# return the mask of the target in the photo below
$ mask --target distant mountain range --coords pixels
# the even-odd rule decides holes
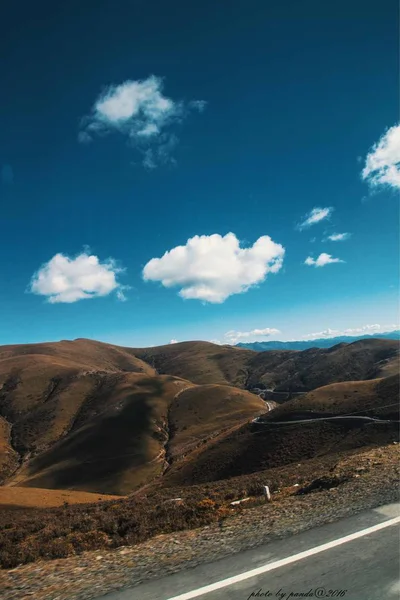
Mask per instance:
[[[300,351],[312,348],[329,348],[342,343],[352,343],[359,340],[375,338],[381,339],[400,340],[400,330],[396,330],[388,333],[379,333],[370,335],[350,336],[342,336],[331,338],[322,338],[313,340],[301,341],[290,341],[286,342],[282,341],[268,341],[248,343],[239,343],[235,346],[259,352],[270,350],[298,350]]]

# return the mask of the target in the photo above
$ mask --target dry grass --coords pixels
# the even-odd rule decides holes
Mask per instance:
[[[205,485],[154,491],[151,495],[139,494],[128,499],[43,510],[32,509],[27,513],[14,513],[4,510],[0,515],[0,562],[5,569],[40,559],[62,558],[88,550],[114,548],[124,545],[134,545],[157,535],[195,528],[212,523],[222,523],[229,517],[265,501],[262,495],[262,485],[268,485],[273,493],[273,503],[279,506],[281,500],[286,501],[288,496],[297,496],[298,492],[315,493],[327,487],[336,487],[351,480],[368,475],[371,469],[379,469],[385,479],[393,480],[399,464],[398,446],[391,445],[386,447],[365,449],[344,453],[331,454],[323,460],[312,459],[299,465],[291,465]],[[230,502],[251,495],[252,501],[232,508]],[[183,502],[166,501],[182,496]]]
[[[399,376],[395,375],[384,379],[361,381],[341,382],[318,388],[301,397],[289,401],[276,408],[270,416],[274,421],[302,411],[311,411],[336,415],[356,413],[368,416],[377,416],[384,418],[399,419]]]
[[[0,488],[0,509],[3,510],[7,509],[52,508],[61,506],[65,504],[73,505],[74,504],[83,504],[120,499],[120,496],[104,495],[85,492],[79,492],[67,490],[58,490],[38,488],[10,487],[4,486]]]
[[[268,422],[279,421],[303,410],[317,410],[321,412],[345,413],[362,410],[366,414],[372,414],[394,419],[398,418],[399,382],[397,376],[387,379],[368,382],[337,384],[316,390],[304,397],[285,403],[267,415],[265,421],[267,425],[246,424],[219,436],[203,447],[199,447],[182,460],[176,462],[164,476],[162,482],[163,486],[191,485],[234,477],[292,463],[299,463],[314,457],[325,457],[335,451],[348,450],[365,446],[379,446],[398,440],[398,423],[378,424],[359,421],[312,422],[308,424],[292,424],[273,426],[268,426]],[[384,409],[378,407],[393,404],[391,408]]]

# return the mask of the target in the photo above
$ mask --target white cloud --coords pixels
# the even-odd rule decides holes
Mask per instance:
[[[400,327],[394,324],[390,325],[382,326],[379,324],[368,324],[363,326],[359,327],[348,328],[343,330],[336,330],[328,328],[326,330],[313,333],[302,336],[302,340],[311,340],[315,339],[343,336],[354,336],[366,334],[382,333],[396,330]]]
[[[303,335],[301,339],[306,340],[316,339],[323,338],[334,337],[340,335],[341,332],[339,330],[335,330],[328,328],[328,329],[321,331],[309,334]]]
[[[209,340],[209,342],[217,345],[223,345],[223,344],[220,340],[216,339],[213,339]]]
[[[373,187],[381,185],[386,185],[400,190],[400,123],[388,129],[371,149],[367,156],[364,168],[362,172],[362,178],[368,182]]]
[[[265,328],[263,329],[252,329],[254,330],[244,332],[232,330],[227,332],[224,336],[229,344],[236,344],[239,340],[243,339],[247,339],[249,341],[255,341],[260,338],[264,338],[281,333],[280,330],[273,328]]]
[[[148,168],[153,168],[162,163],[169,162],[171,152],[177,142],[176,136],[171,133],[171,126],[181,121],[192,110],[203,111],[206,105],[205,101],[198,100],[187,102],[173,100],[163,95],[163,80],[153,75],[144,80],[128,80],[119,85],[111,85],[103,91],[97,99],[92,109],[91,114],[82,120],[82,127],[78,136],[79,142],[88,143],[97,135],[101,136],[114,132],[124,135],[142,156],[142,164]]]
[[[119,300],[126,300],[123,291],[128,286],[122,286],[117,280],[117,275],[124,270],[119,268],[113,259],[109,259],[101,263],[97,256],[84,252],[75,258],[70,258],[60,253],[56,254],[50,261],[41,266],[39,270],[33,275],[30,285],[30,291],[36,294],[46,296],[50,303],[72,303],[82,299],[105,296],[115,291]]]
[[[178,343],[178,340],[174,339],[171,339],[169,343],[170,344],[174,344]]]
[[[330,218],[333,211],[333,207],[327,207],[323,208],[315,207],[310,212],[310,213],[304,216],[302,221],[297,225],[297,229],[301,230],[309,227],[321,221]]]
[[[322,267],[328,264],[336,263],[340,263],[344,262],[344,261],[338,258],[334,258],[330,255],[326,253],[322,253],[316,258],[318,259],[313,259],[312,257],[308,256],[304,262],[304,263],[309,266]]]
[[[349,238],[351,234],[349,233],[335,233],[330,235],[325,239],[332,241],[343,241]]]
[[[180,286],[179,295],[185,299],[196,299],[212,303],[222,303],[231,295],[245,292],[251,287],[264,281],[268,273],[275,273],[279,271],[283,263],[284,249],[281,245],[276,243],[268,236],[262,236],[250,248],[241,248],[240,243],[235,234],[229,233],[224,236],[218,234],[197,236],[190,238],[184,246],[178,246],[168,251],[160,258],[153,258],[145,266],[143,270],[143,277],[145,281],[160,281],[164,287]]]

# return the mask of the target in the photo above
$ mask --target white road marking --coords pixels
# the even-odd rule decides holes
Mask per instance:
[[[197,597],[231,585],[273,570],[338,546],[394,525],[400,523],[400,516],[343,537],[277,561],[228,578],[212,584],[172,597],[167,600],[189,600]]]

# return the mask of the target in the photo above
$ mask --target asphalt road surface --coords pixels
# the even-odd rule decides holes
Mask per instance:
[[[295,598],[343,598],[347,600],[397,600],[400,596],[400,541],[399,536],[400,504],[391,504],[386,506],[364,512],[349,518],[234,555],[153,581],[143,583],[135,587],[103,596],[101,600],[189,600],[194,597],[203,600],[248,600],[260,598],[268,598],[276,600],[291,600]]]

